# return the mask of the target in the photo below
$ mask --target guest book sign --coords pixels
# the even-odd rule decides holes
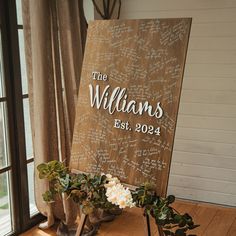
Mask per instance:
[[[71,157],[70,168],[90,173],[108,173],[120,178],[122,182],[135,186],[148,181],[154,184],[158,193],[162,195],[166,194],[178,109],[185,61],[191,23],[191,19],[185,18],[175,19],[125,20],[97,21],[91,22],[89,26],[81,78],[76,115]]]

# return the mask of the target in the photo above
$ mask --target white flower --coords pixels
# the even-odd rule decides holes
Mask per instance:
[[[115,181],[109,181],[108,183],[104,185],[106,187],[104,188],[108,188],[113,186],[117,184]]]
[[[121,208],[130,207],[134,207],[135,205],[133,201],[131,193],[129,189],[124,187],[120,182],[120,180],[116,177],[111,176],[113,175],[107,174],[106,175],[106,176],[108,183],[105,184],[107,200],[113,204],[118,206]]]
[[[104,185],[105,187],[106,188],[111,187],[121,182],[119,180],[117,177],[112,177],[112,175],[110,174],[106,174],[106,176],[108,183]]]
[[[107,200],[113,204],[117,205],[118,206],[121,208],[132,207],[136,206],[135,205],[133,202],[132,196],[130,191],[129,189],[124,187],[117,178],[113,178],[111,179],[115,179],[108,183],[106,187],[106,192]]]
[[[112,178],[112,175],[110,174],[106,174],[106,176],[108,180]]]

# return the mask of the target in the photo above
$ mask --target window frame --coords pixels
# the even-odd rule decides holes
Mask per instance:
[[[8,167],[2,168],[0,169],[0,173],[10,172],[11,191],[12,209],[13,231],[11,235],[17,235],[20,233],[25,231],[46,218],[39,214],[30,217],[28,184],[27,171],[27,164],[33,161],[33,157],[27,160],[26,153],[24,118],[23,107],[23,99],[28,97],[28,95],[22,95],[21,73],[20,56],[19,50],[18,31],[19,27],[17,23],[16,0],[0,0],[0,14],[1,18],[2,44],[3,63],[4,73],[5,93],[6,97],[4,99],[7,104],[8,135],[9,151],[9,156],[10,162]]]

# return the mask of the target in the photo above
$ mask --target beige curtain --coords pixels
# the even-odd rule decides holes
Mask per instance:
[[[65,160],[68,165],[70,154],[75,115],[75,109],[79,84],[80,74],[87,27],[83,12],[83,0],[23,0],[23,22],[25,41],[26,58],[28,79],[31,117],[35,163],[35,167],[42,162],[47,162],[51,160]],[[77,214],[76,209],[72,202],[65,200],[48,205],[42,201],[42,193],[46,191],[48,187],[48,182],[38,179],[38,175],[35,171],[35,195],[37,207],[41,213],[48,217],[48,222],[42,227],[48,227],[52,225],[55,217],[65,221],[69,225],[73,225]]]

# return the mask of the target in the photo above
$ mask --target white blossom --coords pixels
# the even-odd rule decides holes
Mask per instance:
[[[122,185],[117,177],[113,177],[109,174],[106,175],[108,182],[109,183],[105,184],[107,200],[113,204],[119,206],[120,208],[133,207],[136,205],[134,204],[130,190]]]

